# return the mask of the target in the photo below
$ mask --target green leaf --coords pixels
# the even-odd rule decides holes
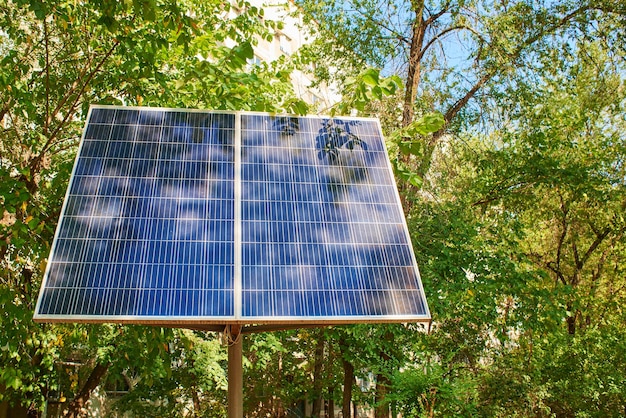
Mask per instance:
[[[407,140],[405,141],[401,141],[397,144],[400,150],[404,155],[422,155],[423,149],[421,140]]]
[[[252,44],[249,42],[243,42],[233,48],[233,51],[237,57],[238,57],[245,61],[248,59],[252,59],[254,56],[254,52]]]
[[[380,86],[377,85],[372,88],[371,92],[372,97],[378,100],[381,100],[383,96],[383,91]]]
[[[39,219],[33,217],[32,219],[28,220],[27,219],[27,223],[28,227],[32,230],[36,229],[39,224]]]
[[[302,100],[297,100],[293,102],[292,102],[290,106],[289,107],[290,112],[299,115],[306,115],[308,112],[309,107],[307,103]]]
[[[421,188],[423,184],[423,180],[421,176],[420,177],[417,173],[411,172],[405,172],[404,171],[403,176],[409,183],[415,187],[420,188]]]
[[[136,15],[140,15],[147,21],[156,21],[156,4],[154,0],[133,0],[133,8]]]
[[[445,120],[442,114],[438,112],[434,112],[426,115],[411,124],[408,129],[417,133],[421,135],[426,135],[437,131],[441,129],[445,124]]]
[[[403,180],[418,188],[421,188],[423,184],[423,178],[418,174],[407,168],[407,166],[398,160],[394,160],[393,164],[396,174]]]
[[[377,86],[379,83],[379,70],[372,68],[370,68],[365,71],[362,75],[362,79],[364,83],[370,86]]]

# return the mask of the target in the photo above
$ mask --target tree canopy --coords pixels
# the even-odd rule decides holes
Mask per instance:
[[[279,23],[263,20],[261,9],[242,3],[233,14],[234,6],[222,2],[164,1],[7,1],[0,2],[0,95],[2,99],[0,153],[0,194],[3,204],[3,218],[0,224],[0,300],[3,335],[1,346],[0,400],[25,407],[34,415],[43,408],[45,399],[60,402],[67,415],[76,415],[107,373],[115,379],[127,378],[121,386],[152,385],[156,380],[173,377],[172,364],[178,356],[190,356],[194,339],[173,331],[139,327],[68,325],[37,325],[32,322],[32,313],[85,116],[91,103],[275,111],[294,111],[303,109],[303,103],[294,95],[288,73],[275,65],[248,70],[247,63],[259,38],[272,36]],[[190,392],[219,378],[219,374],[199,373],[184,368]],[[226,46],[226,38],[235,46]]]
[[[490,416],[623,416],[626,405],[626,289],[625,186],[626,6],[619,0],[553,1],[434,1],[388,2],[369,0],[297,2],[305,23],[316,28],[317,40],[286,60],[250,68],[257,40],[275,36],[282,23],[263,19],[263,8],[240,2],[152,0],[44,1],[0,0],[0,198],[4,206],[0,230],[0,405],[14,414],[40,416],[45,406],[50,414],[81,416],[87,406],[109,416],[224,416],[226,405],[226,354],[219,336],[210,333],[136,326],[32,323],[32,314],[88,106],[92,103],[303,113],[307,109],[291,88],[291,70],[313,71],[321,82],[332,79],[343,92],[343,100],[330,113],[356,112],[381,118],[433,318],[433,325],[361,325],[246,335],[246,416],[299,416],[308,402],[311,416],[334,416],[335,408],[347,416],[369,408],[379,417]]]

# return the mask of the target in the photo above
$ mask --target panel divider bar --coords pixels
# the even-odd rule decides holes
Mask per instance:
[[[241,187],[241,153],[242,149],[241,138],[241,113],[236,111],[235,118],[234,155],[234,249],[233,269],[234,275],[233,279],[234,291],[233,299],[234,307],[234,317],[239,320],[243,315],[242,308],[242,228],[241,221],[242,217],[241,208],[242,194]]]

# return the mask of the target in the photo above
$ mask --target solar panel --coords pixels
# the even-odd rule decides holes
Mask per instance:
[[[171,325],[288,323],[311,324],[429,321],[429,313],[379,124],[375,119],[276,116],[258,113],[94,106],[90,109],[35,312],[37,321],[121,322]]]

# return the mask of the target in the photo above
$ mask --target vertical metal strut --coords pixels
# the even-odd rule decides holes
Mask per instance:
[[[226,340],[228,344],[228,418],[243,418],[243,379],[242,356],[242,341],[243,337],[240,325],[227,325],[225,328]]]

